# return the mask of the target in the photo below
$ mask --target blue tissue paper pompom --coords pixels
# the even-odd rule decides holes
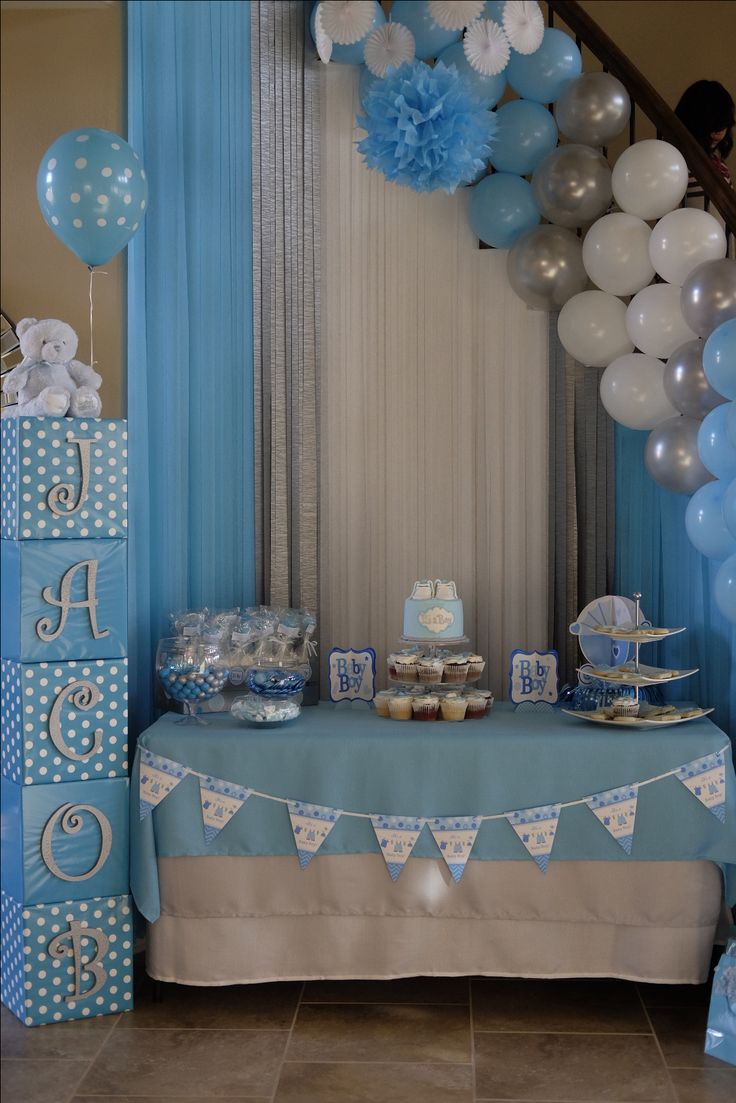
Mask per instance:
[[[416,60],[392,71],[366,93],[363,103],[365,115],[357,117],[357,124],[368,134],[357,146],[369,168],[378,169],[388,180],[421,193],[439,189],[452,194],[457,187],[477,177],[488,159],[496,126],[495,115],[482,109],[455,68],[439,62],[432,68]]]

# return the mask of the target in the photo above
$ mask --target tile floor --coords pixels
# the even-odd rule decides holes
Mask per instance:
[[[223,1103],[519,1103],[736,1103],[736,1070],[702,1053],[710,987],[651,986],[614,981],[532,981],[486,978],[414,979],[385,982],[320,982],[210,989],[167,986],[163,1003],[154,1002],[151,982],[141,979],[135,1011],[127,1015],[27,1030],[2,1008],[2,1103],[201,1103],[215,1099]]]

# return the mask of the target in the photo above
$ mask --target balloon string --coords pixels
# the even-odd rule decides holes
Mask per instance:
[[[90,365],[93,369],[95,364],[94,355],[94,309],[93,286],[93,279],[95,275],[107,275],[107,272],[97,271],[93,266],[89,266],[90,279],[89,282],[89,316],[90,338]]]

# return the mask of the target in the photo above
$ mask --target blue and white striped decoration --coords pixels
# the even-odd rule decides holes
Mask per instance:
[[[585,802],[596,817],[623,848],[627,854],[631,854],[638,796],[638,783],[601,792],[586,798]]]
[[[187,768],[172,760],[143,748],[141,752],[140,787],[140,820],[144,819],[190,772]]]
[[[305,870],[341,816],[341,810],[319,805],[303,803],[299,801],[287,801],[288,809],[297,850],[301,870]]]
[[[561,803],[516,811],[506,814],[506,818],[513,828],[529,853],[543,872],[547,871],[560,813]]]
[[[211,843],[239,810],[251,794],[251,790],[212,776],[199,777],[200,795],[205,840],[207,844]]]
[[[377,814],[370,816],[378,842],[392,880],[396,880],[407,861],[426,820],[418,818]]]
[[[458,817],[436,817],[427,821],[433,836],[455,882],[459,882],[463,874],[482,821],[479,816],[460,816]]]
[[[675,775],[696,798],[723,823],[725,823],[725,806],[726,787],[723,750],[689,762],[678,769]]]

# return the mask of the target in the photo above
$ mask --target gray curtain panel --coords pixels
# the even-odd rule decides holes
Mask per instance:
[[[551,644],[559,653],[561,682],[576,682],[576,667],[584,660],[575,637],[569,633],[569,626],[583,607],[595,598],[612,592],[615,548],[615,478],[614,423],[602,407],[599,396],[599,384],[603,369],[586,368],[574,361],[564,350],[557,335],[557,312],[549,315],[549,458],[550,462],[548,627]]]
[[[319,166],[319,63],[306,44],[309,40],[305,24],[310,6],[298,0],[253,0],[252,10],[253,184],[253,286],[257,587],[261,601],[317,610],[318,467],[319,259],[320,221]]]

